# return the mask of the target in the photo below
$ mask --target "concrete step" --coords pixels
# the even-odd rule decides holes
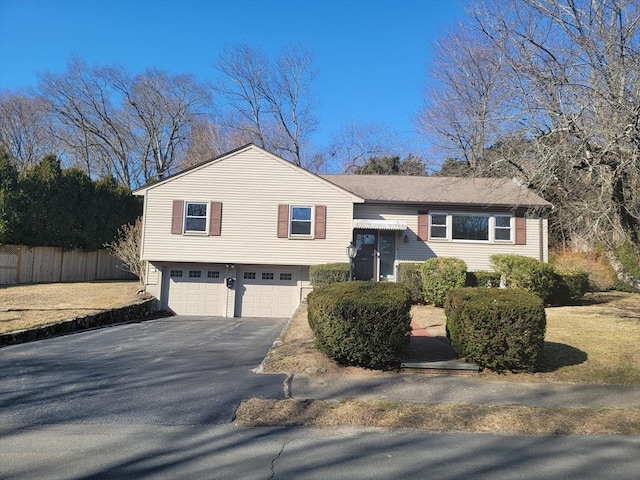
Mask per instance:
[[[450,360],[446,361],[422,362],[415,362],[409,361],[401,363],[401,371],[406,372],[434,374],[446,374],[469,375],[477,374],[480,370],[479,366],[470,362]]]

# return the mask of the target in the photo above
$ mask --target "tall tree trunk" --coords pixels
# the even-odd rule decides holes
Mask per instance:
[[[633,288],[638,292],[640,292],[640,279],[635,278],[627,272],[623,265],[618,258],[614,249],[610,248],[605,249],[605,254],[619,281]]]

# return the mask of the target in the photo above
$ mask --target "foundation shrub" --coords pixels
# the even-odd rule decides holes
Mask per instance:
[[[587,272],[577,272],[579,273],[567,274],[555,273],[555,283],[553,291],[549,300],[552,305],[568,305],[583,297],[589,290],[589,278]]]
[[[426,303],[430,303],[437,307],[442,307],[448,292],[456,288],[464,287],[466,282],[466,265],[464,261],[456,258],[442,257],[435,257],[426,260],[422,265],[421,269],[424,297]]]
[[[421,269],[422,263],[400,263],[398,266],[398,282],[406,286],[409,291],[412,304],[424,304],[425,302],[422,281]]]
[[[309,279],[311,284],[315,288],[338,282],[345,282],[349,280],[349,263],[333,263],[329,264],[314,265],[309,268]]]
[[[448,294],[445,304],[445,312],[447,320],[447,330],[452,346],[458,355],[476,363],[482,367],[497,371],[533,371],[542,353],[546,323],[544,305],[538,296],[530,292],[512,289],[465,288],[453,290]]]
[[[499,288],[500,286],[501,275],[495,272],[485,271],[478,271],[476,272],[467,272],[466,286],[471,287]]]
[[[411,303],[409,291],[406,287],[398,283],[352,281],[332,284],[313,290],[308,297],[308,320],[315,337],[315,343],[318,349],[341,365],[350,365],[383,370],[397,368],[400,363],[400,355],[410,338],[410,313]]]
[[[537,295],[545,302],[549,302],[552,296],[555,287],[556,279],[556,275],[554,269],[550,264],[543,262],[531,257],[509,254],[497,254],[491,256],[491,262],[495,270],[504,280],[506,288],[529,291]]]

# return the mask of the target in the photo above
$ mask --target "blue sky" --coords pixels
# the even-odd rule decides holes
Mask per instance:
[[[154,67],[174,73],[191,73],[203,80],[211,79],[215,73],[212,66],[225,44],[247,43],[275,56],[286,44],[299,43],[314,52],[314,65],[318,72],[314,89],[320,101],[320,126],[315,140],[321,144],[343,123],[354,121],[385,123],[409,138],[415,133],[412,118],[421,105],[421,91],[426,79],[432,41],[462,18],[464,0],[0,0],[0,90],[35,87],[39,72],[63,73],[71,56],[78,56],[95,65],[121,64],[134,74]]]

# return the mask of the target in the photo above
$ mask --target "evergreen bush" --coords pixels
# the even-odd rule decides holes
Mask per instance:
[[[498,288],[500,287],[501,275],[495,272],[487,271],[477,271],[475,272],[467,272],[466,286],[473,287]]]
[[[411,302],[414,304],[423,304],[425,303],[421,271],[422,263],[400,263],[398,267],[398,282],[406,286],[410,292]]]
[[[554,305],[567,305],[583,297],[589,290],[589,275],[585,272],[578,272],[580,273],[568,274],[556,274],[554,287],[550,299],[550,303]]]
[[[410,313],[411,303],[408,289],[399,283],[353,281],[332,284],[316,289],[308,295],[308,321],[314,335],[317,348],[341,365],[351,365],[375,369],[390,369],[399,367],[401,352],[410,339]]]
[[[548,264],[531,257],[511,254],[496,254],[491,256],[491,262],[496,272],[501,275],[504,280],[506,287],[516,289],[528,291],[536,294],[545,302],[550,301],[556,282],[556,275],[552,266]]]
[[[452,346],[457,354],[483,367],[498,371],[533,371],[542,354],[546,322],[544,306],[540,298],[529,292],[511,289],[464,288],[450,291],[445,304],[445,312],[447,319],[447,330]]]
[[[349,273],[350,269],[348,263],[333,263],[329,264],[314,265],[309,268],[309,278],[310,282],[314,288],[320,287],[334,283],[341,282],[345,282],[349,280]]]
[[[424,297],[426,302],[432,304],[437,307],[442,307],[446,296],[449,291],[458,288],[464,287],[466,282],[466,265],[464,261],[456,258],[439,257],[435,257],[426,260],[421,267]]]

